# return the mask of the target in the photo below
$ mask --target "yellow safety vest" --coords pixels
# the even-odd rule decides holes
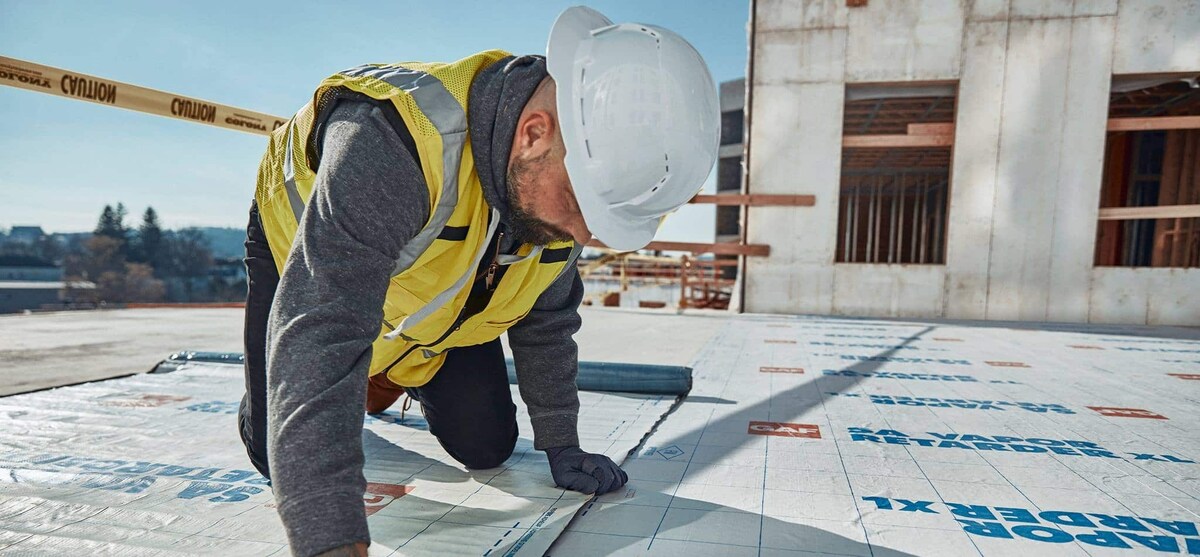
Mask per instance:
[[[471,151],[466,112],[468,91],[474,78],[485,67],[510,54],[493,49],[450,63],[367,64],[338,73],[322,81],[312,99],[285,125],[274,131],[259,169],[256,196],[260,217],[278,269],[282,272],[315,181],[315,169],[310,167],[308,146],[330,92],[353,91],[390,104],[400,116],[413,137],[429,192],[430,216],[423,228],[403,249],[393,272],[383,307],[384,321],[374,342],[369,374],[387,373],[388,378],[400,386],[421,386],[430,380],[444,362],[446,349],[481,344],[494,340],[528,313],[537,299],[572,263],[582,247],[570,241],[541,246],[522,245],[514,256],[500,256],[507,269],[484,309],[470,316],[464,311],[479,262],[489,262],[493,254],[484,254],[499,222],[499,215],[485,201]]]

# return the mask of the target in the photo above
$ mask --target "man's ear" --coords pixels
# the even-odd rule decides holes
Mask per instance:
[[[515,156],[525,159],[534,159],[552,150],[555,140],[556,123],[552,114],[545,110],[533,110],[524,115],[519,122],[513,149]]]

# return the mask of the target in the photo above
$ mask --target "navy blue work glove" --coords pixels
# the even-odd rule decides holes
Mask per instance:
[[[605,455],[588,453],[577,446],[562,447],[545,449],[554,480],[559,487],[588,494],[600,495],[622,487],[628,480],[627,474],[613,461]]]

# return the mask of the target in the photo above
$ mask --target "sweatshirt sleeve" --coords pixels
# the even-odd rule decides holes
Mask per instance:
[[[327,121],[315,185],[279,283],[268,324],[267,410],[269,463],[275,499],[293,554],[305,557],[347,544],[370,541],[362,497],[366,488],[362,435],[368,369],[372,354],[371,344],[381,331],[383,303],[394,264],[403,246],[421,229],[429,215],[429,196],[419,166],[380,110],[369,103],[345,101],[336,106]]]
[[[583,284],[573,260],[568,262],[569,268],[539,298],[528,315],[508,330],[508,336],[518,378],[519,392],[528,408],[534,432],[534,444],[537,449],[579,445],[577,422],[579,407],[578,393],[575,381],[578,369],[578,348],[573,336],[582,325],[578,309],[584,294]]]

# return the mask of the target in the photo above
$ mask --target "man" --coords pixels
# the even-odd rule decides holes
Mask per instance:
[[[246,262],[250,277],[245,329],[247,390],[239,412],[240,432],[254,466],[271,480],[278,508],[294,554],[364,554],[370,539],[362,499],[365,487],[361,433],[364,412],[382,412],[404,392],[420,403],[431,432],[452,457],[472,470],[498,466],[512,454],[518,433],[499,335],[507,330],[518,374],[519,392],[529,408],[535,448],[546,452],[552,477],[560,487],[598,495],[623,486],[628,476],[609,458],[581,450],[577,434],[576,343],[583,286],[573,261],[593,235],[616,249],[639,249],[651,240],[662,218],[697,193],[716,159],[719,120],[715,87],[701,56],[684,40],[668,30],[641,24],[614,25],[598,12],[582,7],[566,10],[553,26],[545,58],[488,51],[448,64],[365,65],[333,75],[320,85],[312,101],[273,135],[262,163],[248,230]]]

